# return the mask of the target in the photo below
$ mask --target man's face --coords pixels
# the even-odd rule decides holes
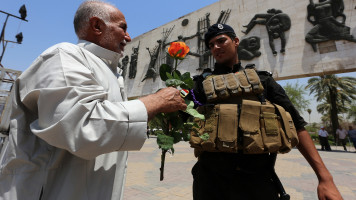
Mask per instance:
[[[209,47],[213,56],[219,64],[224,64],[231,65],[235,64],[238,60],[237,55],[237,49],[239,42],[238,38],[232,39],[227,35],[226,34],[222,34],[214,37],[209,41]]]
[[[122,54],[126,45],[126,43],[131,41],[131,39],[127,31],[127,24],[124,16],[119,10],[115,9],[115,11],[110,14],[111,22],[106,23],[106,28],[103,32],[103,35],[101,41],[101,46],[112,51]]]

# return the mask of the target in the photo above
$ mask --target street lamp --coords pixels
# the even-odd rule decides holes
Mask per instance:
[[[28,22],[28,20],[26,20],[27,12],[25,5],[22,5],[19,10],[20,15],[21,17],[16,16],[6,12],[0,10],[0,12],[6,14],[7,16],[2,29],[0,39],[1,40],[0,43],[2,43],[3,50],[2,51],[0,59],[0,66],[3,67],[1,63],[3,56],[5,52],[6,48],[8,42],[14,43],[21,44],[23,39],[23,36],[21,32],[15,36],[17,41],[17,42],[6,40],[5,39],[5,30],[8,19],[10,16],[13,17],[17,18],[24,21]]]

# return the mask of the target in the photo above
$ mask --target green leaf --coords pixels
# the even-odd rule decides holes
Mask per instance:
[[[175,79],[169,79],[165,81],[166,86],[168,87],[173,86],[175,87],[180,86],[185,84],[183,81]]]
[[[174,78],[171,74],[171,73],[166,72],[166,75],[168,79],[166,80],[170,79],[174,79]]]
[[[172,134],[174,139],[173,143],[174,141],[174,144],[180,142],[182,139],[182,135],[180,131],[176,131],[172,132]]]
[[[204,133],[204,134],[199,136],[203,141],[207,141],[210,137],[208,133]]]
[[[167,73],[169,73],[170,74],[172,70],[172,67],[167,64],[162,64],[160,67],[159,71],[161,80],[164,81],[166,81],[168,78],[166,74]]]
[[[186,99],[185,101],[187,105],[187,109],[183,112],[185,112],[189,114],[194,117],[198,118],[202,120],[205,120],[205,116],[201,114],[195,109],[194,108],[194,102]]]
[[[181,75],[180,71],[176,70],[174,70],[172,74],[173,74],[173,78],[176,79],[181,80]]]
[[[173,149],[174,139],[173,137],[166,135],[162,134],[158,134],[157,137],[157,143],[160,149],[164,150],[168,150]]]
[[[181,80],[186,84],[184,85],[188,88],[185,88],[181,87],[184,89],[189,89],[193,88],[194,84],[194,82],[190,75],[190,72],[188,72],[184,73],[182,76],[181,74],[181,79],[179,80]]]

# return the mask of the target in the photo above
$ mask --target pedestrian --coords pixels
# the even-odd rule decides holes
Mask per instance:
[[[354,128],[351,126],[349,126],[348,135],[353,144],[353,145],[356,151],[356,129],[352,129]]]
[[[239,44],[239,40],[231,26],[224,24],[215,24],[208,28],[204,38],[206,46],[216,61],[215,68],[212,73],[199,75],[194,77],[195,85],[189,96],[195,103],[198,110],[206,112],[206,120],[201,122],[198,131],[202,130],[201,134],[197,140],[196,144],[191,138],[191,144],[195,149],[195,154],[199,159],[192,169],[193,181],[193,200],[233,200],[237,199],[252,200],[273,200],[287,198],[280,187],[279,180],[275,175],[274,168],[276,153],[266,153],[254,154],[254,149],[250,149],[252,154],[246,153],[250,146],[243,146],[248,142],[256,147],[261,145],[260,136],[255,134],[261,130],[275,136],[278,130],[274,115],[268,111],[276,108],[262,105],[267,105],[266,99],[270,102],[280,105],[292,115],[295,127],[297,128],[299,141],[298,149],[313,168],[319,180],[318,195],[320,199],[343,199],[333,181],[332,176],[325,166],[304,126],[307,124],[299,114],[290,101],[282,87],[276,83],[269,72],[263,71],[257,71],[257,78],[250,69],[254,69],[253,64],[243,68],[238,59],[237,51]],[[263,106],[265,113],[261,113],[266,119],[268,131],[260,126],[260,110]],[[239,91],[246,82],[247,72],[252,72],[249,82],[253,82],[253,86],[244,88],[244,92]],[[236,76],[242,76],[241,80],[245,80],[241,87],[228,87],[237,83]],[[231,74],[236,78],[222,80]],[[262,95],[255,95],[253,91],[259,92],[263,91]],[[289,129],[291,124],[287,124]]]
[[[341,126],[340,125],[336,131],[336,133],[338,140],[338,144],[336,145],[341,144],[343,147],[345,152],[346,150],[347,152],[346,143],[346,138],[348,133],[346,129]]]
[[[324,126],[322,125],[320,128],[319,132],[318,132],[320,144],[321,146],[321,150],[331,151],[331,149],[328,139],[328,135],[329,135],[327,131],[326,131]]]
[[[127,24],[123,13],[113,5],[100,1],[84,1],[77,10],[74,19],[74,28],[79,40],[78,44],[62,43],[53,46],[43,52],[21,76],[16,80],[10,126],[9,138],[3,149],[0,158],[0,200],[50,200],[54,199],[71,200],[97,199],[104,200],[122,199],[127,165],[127,151],[140,149],[147,138],[147,122],[160,112],[170,112],[186,109],[186,104],[179,94],[179,90],[171,87],[165,88],[154,94],[146,96],[136,100],[127,101],[123,78],[117,68],[119,60],[123,53],[126,43],[132,41],[127,31]]]

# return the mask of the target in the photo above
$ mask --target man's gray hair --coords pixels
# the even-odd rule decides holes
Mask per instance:
[[[99,0],[87,0],[82,3],[77,10],[75,14],[74,21],[74,28],[78,38],[81,39],[85,38],[87,34],[87,30],[89,26],[89,19],[92,17],[97,17],[101,19],[106,23],[110,23],[110,12],[108,12],[108,8],[107,5],[114,7],[113,5]]]

